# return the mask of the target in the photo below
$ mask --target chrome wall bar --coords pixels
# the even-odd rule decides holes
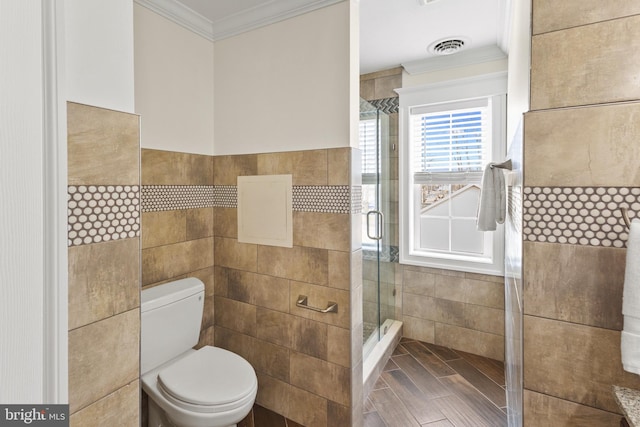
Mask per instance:
[[[326,308],[320,308],[308,305],[308,300],[307,296],[303,295],[299,295],[296,302],[296,306],[314,311],[322,313],[327,313],[331,312],[336,313],[338,312],[338,303],[329,301]]]

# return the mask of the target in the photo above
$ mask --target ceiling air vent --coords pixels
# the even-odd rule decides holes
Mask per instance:
[[[466,42],[461,38],[452,38],[449,39],[438,41],[429,46],[428,50],[433,53],[439,55],[448,55],[456,53],[464,49]]]

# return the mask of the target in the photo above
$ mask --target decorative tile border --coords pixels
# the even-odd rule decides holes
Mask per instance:
[[[186,186],[174,185],[142,185],[142,212],[150,212],[170,210],[198,208],[212,207],[214,200],[214,186],[206,186],[190,185]]]
[[[524,239],[529,241],[623,248],[629,235],[620,211],[621,206],[627,208],[630,219],[636,218],[640,212],[640,188],[616,187],[525,187],[523,203],[523,231]]]
[[[352,186],[351,189],[351,214],[358,214],[362,213],[362,186]]]
[[[292,193],[292,197],[293,211],[315,212],[336,213],[342,213],[346,214],[350,213],[351,208],[350,201],[350,186],[293,186]]]
[[[398,113],[399,109],[399,97],[392,97],[388,98],[384,98],[375,100],[367,101],[371,104],[385,113],[388,114]]]
[[[140,187],[136,185],[91,185],[68,186],[68,247],[120,239],[138,237],[140,233]]]
[[[160,185],[142,186],[142,212],[148,212],[209,207],[220,207],[237,208],[237,186],[182,186]],[[350,186],[292,186],[293,210],[297,211],[335,213],[351,213]]]

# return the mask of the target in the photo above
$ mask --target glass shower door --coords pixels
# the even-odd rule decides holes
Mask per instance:
[[[388,170],[388,154],[384,150],[388,145],[388,115],[381,111],[370,103],[361,99],[360,106],[360,148],[362,152],[362,210],[363,296],[363,357],[366,358],[368,354],[378,342],[385,331],[383,324],[387,318],[392,318],[394,314],[388,315],[390,310],[386,308],[389,304],[386,288],[381,286],[381,281],[385,258],[386,228],[385,215],[388,205],[388,188],[382,175],[384,170]]]

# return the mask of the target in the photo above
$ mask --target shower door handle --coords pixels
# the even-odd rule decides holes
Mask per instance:
[[[383,229],[384,217],[382,212],[377,210],[372,210],[367,213],[366,218],[366,223],[367,235],[369,239],[376,240],[381,240],[383,237]],[[377,215],[377,224],[376,235],[372,237],[370,230],[370,217],[372,214]]]

